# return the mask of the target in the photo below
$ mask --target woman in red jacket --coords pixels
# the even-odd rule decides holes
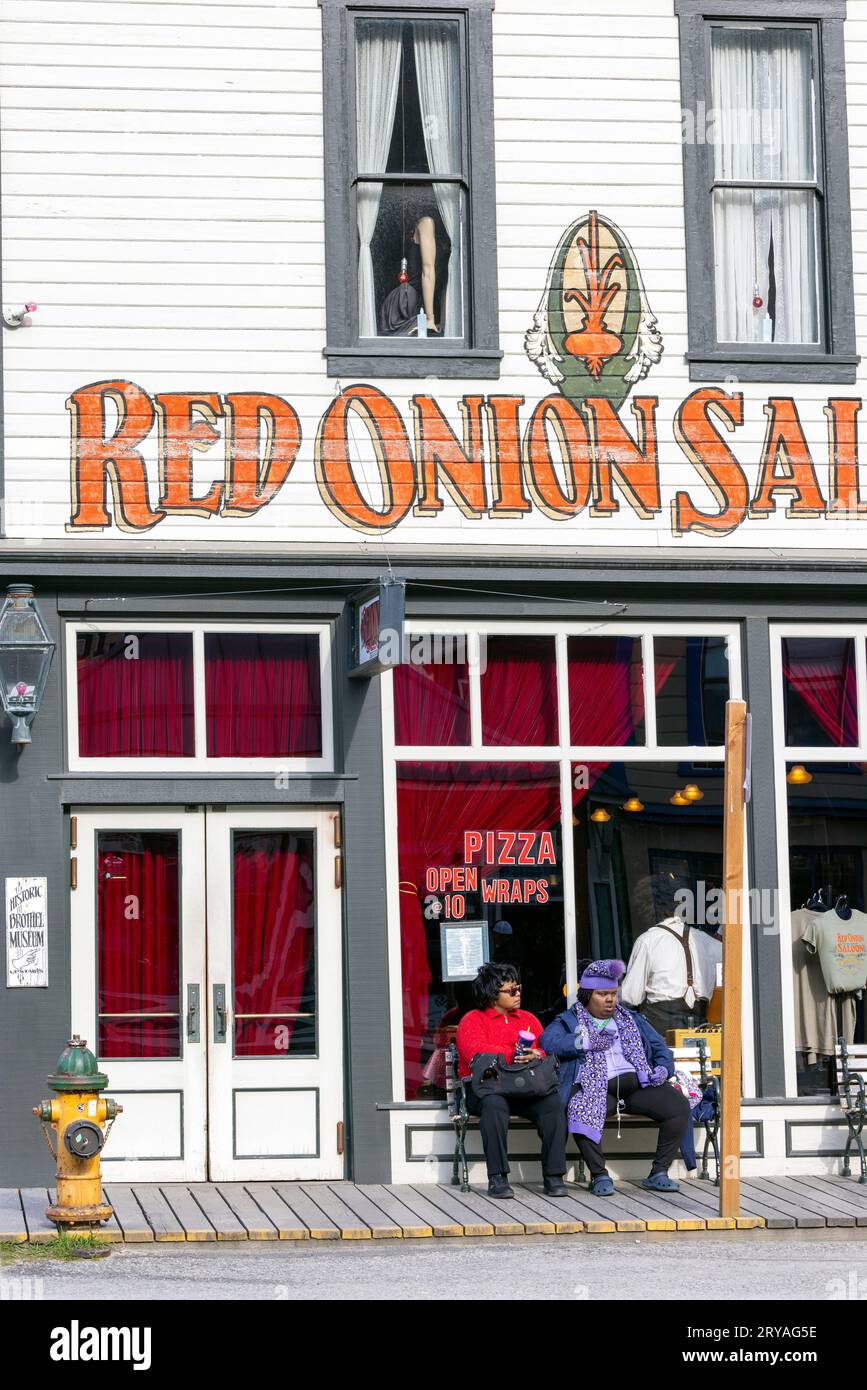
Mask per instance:
[[[547,1096],[528,1101],[497,1095],[478,1097],[467,1081],[467,1107],[470,1114],[478,1115],[489,1180],[488,1194],[497,1198],[510,1198],[515,1195],[508,1181],[509,1167],[507,1149],[509,1116],[514,1114],[533,1119],[542,1142],[542,1165],[545,1193],[550,1196],[566,1196],[567,1192],[562,1180],[565,1169],[566,1122],[562,1104],[556,1091]],[[472,986],[477,1008],[466,1014],[459,1024],[456,1037],[461,1077],[469,1078],[473,1058],[480,1053],[501,1053],[507,1063],[513,1062],[519,1032],[528,1031],[537,1041],[542,1032],[542,1025],[534,1015],[522,1009],[519,972],[514,965],[489,962],[481,967]],[[546,1055],[535,1045],[516,1060],[530,1061]]]

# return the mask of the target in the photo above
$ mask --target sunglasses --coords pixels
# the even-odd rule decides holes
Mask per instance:
[[[499,993],[508,995],[512,997],[515,997],[521,994],[521,986],[508,986],[510,987],[505,987],[499,991]]]

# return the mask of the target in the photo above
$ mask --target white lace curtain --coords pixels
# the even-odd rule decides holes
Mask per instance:
[[[816,196],[811,190],[716,189],[714,193],[714,235],[717,336],[720,341],[814,343],[819,339]],[[716,179],[811,181],[815,175],[812,35],[807,29],[755,29],[718,27],[712,31],[712,69],[713,140]],[[763,305],[753,306],[757,288]]]
[[[412,24],[417,79],[426,152],[430,171],[433,175],[458,174],[461,168],[461,98],[457,34],[455,22],[421,21]],[[438,208],[451,243],[451,250],[442,328],[445,336],[460,336],[462,332],[461,300],[462,296],[461,200],[460,185],[435,181],[433,186]]]
[[[365,24],[358,41],[356,60],[357,156],[359,173],[379,172],[384,169],[391,139],[398,91],[402,47],[400,26],[389,22]],[[381,184],[359,183],[357,187],[357,211],[359,242],[358,281],[359,332],[361,337],[372,337],[377,335],[377,317],[374,274],[371,246],[381,199]]]

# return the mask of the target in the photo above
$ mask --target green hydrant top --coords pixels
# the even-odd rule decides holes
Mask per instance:
[[[108,1084],[108,1076],[97,1069],[97,1062],[94,1054],[87,1047],[86,1040],[82,1040],[77,1034],[68,1043],[58,1060],[56,1072],[47,1077],[48,1086],[56,1092],[89,1091],[102,1091]]]

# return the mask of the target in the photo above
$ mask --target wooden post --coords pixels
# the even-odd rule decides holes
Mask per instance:
[[[724,894],[722,1047],[721,1051],[720,1212],[721,1217],[737,1217],[740,1213],[740,1139],[743,923],[744,814],[745,799],[747,707],[744,701],[731,700],[726,703],[726,743],[724,785],[724,839],[723,880]]]

